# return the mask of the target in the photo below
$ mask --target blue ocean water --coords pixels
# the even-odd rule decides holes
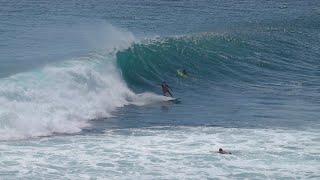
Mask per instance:
[[[182,0],[172,1],[162,0],[108,1],[93,0],[87,1],[43,1],[13,1],[1,0],[0,5],[0,179],[159,179],[242,179],[246,178],[263,179],[319,179],[320,169],[320,113],[320,2],[315,0],[267,1],[246,0],[242,1],[201,0],[197,1]],[[174,103],[161,95],[160,83],[165,80],[172,88],[174,96],[179,98],[180,103]],[[232,152],[232,155],[220,155],[214,152],[221,147]],[[177,70],[186,69],[189,75],[185,78],[177,76]]]

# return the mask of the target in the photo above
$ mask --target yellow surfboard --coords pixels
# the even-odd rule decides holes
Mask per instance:
[[[181,70],[177,70],[177,75],[183,78],[187,78],[188,76],[188,75],[183,73]]]

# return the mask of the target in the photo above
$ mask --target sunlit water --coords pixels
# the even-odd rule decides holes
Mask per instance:
[[[320,60],[320,5],[318,1],[200,1],[66,1],[0,1],[0,179],[202,179],[210,178],[225,179],[279,179],[319,179],[320,169],[320,100]],[[179,98],[179,102],[169,102],[170,98],[161,96],[159,84],[164,80],[172,87],[174,96]],[[178,69],[186,69],[190,75],[187,79],[177,76]],[[216,154],[218,147],[230,151],[231,155]]]

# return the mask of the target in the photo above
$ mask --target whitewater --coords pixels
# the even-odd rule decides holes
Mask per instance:
[[[256,1],[252,0],[238,1],[141,1],[120,0],[116,1],[29,1],[2,0],[0,4],[0,179],[319,179],[320,169],[320,100],[320,60],[320,13],[318,1]],[[170,98],[162,96],[161,84],[164,80],[168,83],[179,102],[172,102]],[[181,78],[176,72],[184,68],[188,73],[188,78]],[[219,148],[230,151],[231,155],[217,154]]]
[[[130,33],[118,30],[109,24],[107,34],[115,40],[107,41],[112,44],[104,47],[105,54],[93,53],[87,57],[82,57],[44,66],[30,72],[19,73],[2,79],[0,83],[1,89],[0,93],[1,97],[0,102],[2,106],[0,113],[1,127],[0,131],[1,135],[0,140],[28,138],[51,135],[55,133],[63,133],[67,134],[80,132],[82,128],[89,126],[88,120],[110,117],[115,109],[129,104],[142,105],[163,101],[170,100],[170,98],[165,97],[151,93],[136,94],[128,88],[116,66],[115,51],[124,48],[129,47],[134,40],[134,36]]]

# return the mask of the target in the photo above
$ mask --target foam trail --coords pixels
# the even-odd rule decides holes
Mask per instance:
[[[129,104],[142,105],[156,101],[163,100],[163,97],[151,93],[135,94],[129,89],[120,74],[115,63],[115,54],[111,52],[104,54],[100,54],[96,53],[89,56],[70,60],[47,66],[43,68],[24,73],[17,74],[7,78],[0,80],[0,140],[24,138],[39,136],[46,136],[55,133],[75,133],[80,131],[84,127],[89,126],[88,120],[93,119],[112,116],[112,112],[118,107],[122,107]],[[114,51],[114,48],[124,48],[130,45],[134,39],[132,34],[119,32],[115,33],[117,29],[112,29],[112,39],[111,44],[114,44],[113,49],[110,44],[106,46],[106,50]],[[120,36],[118,44],[115,35]],[[124,37],[128,37],[126,42]]]

